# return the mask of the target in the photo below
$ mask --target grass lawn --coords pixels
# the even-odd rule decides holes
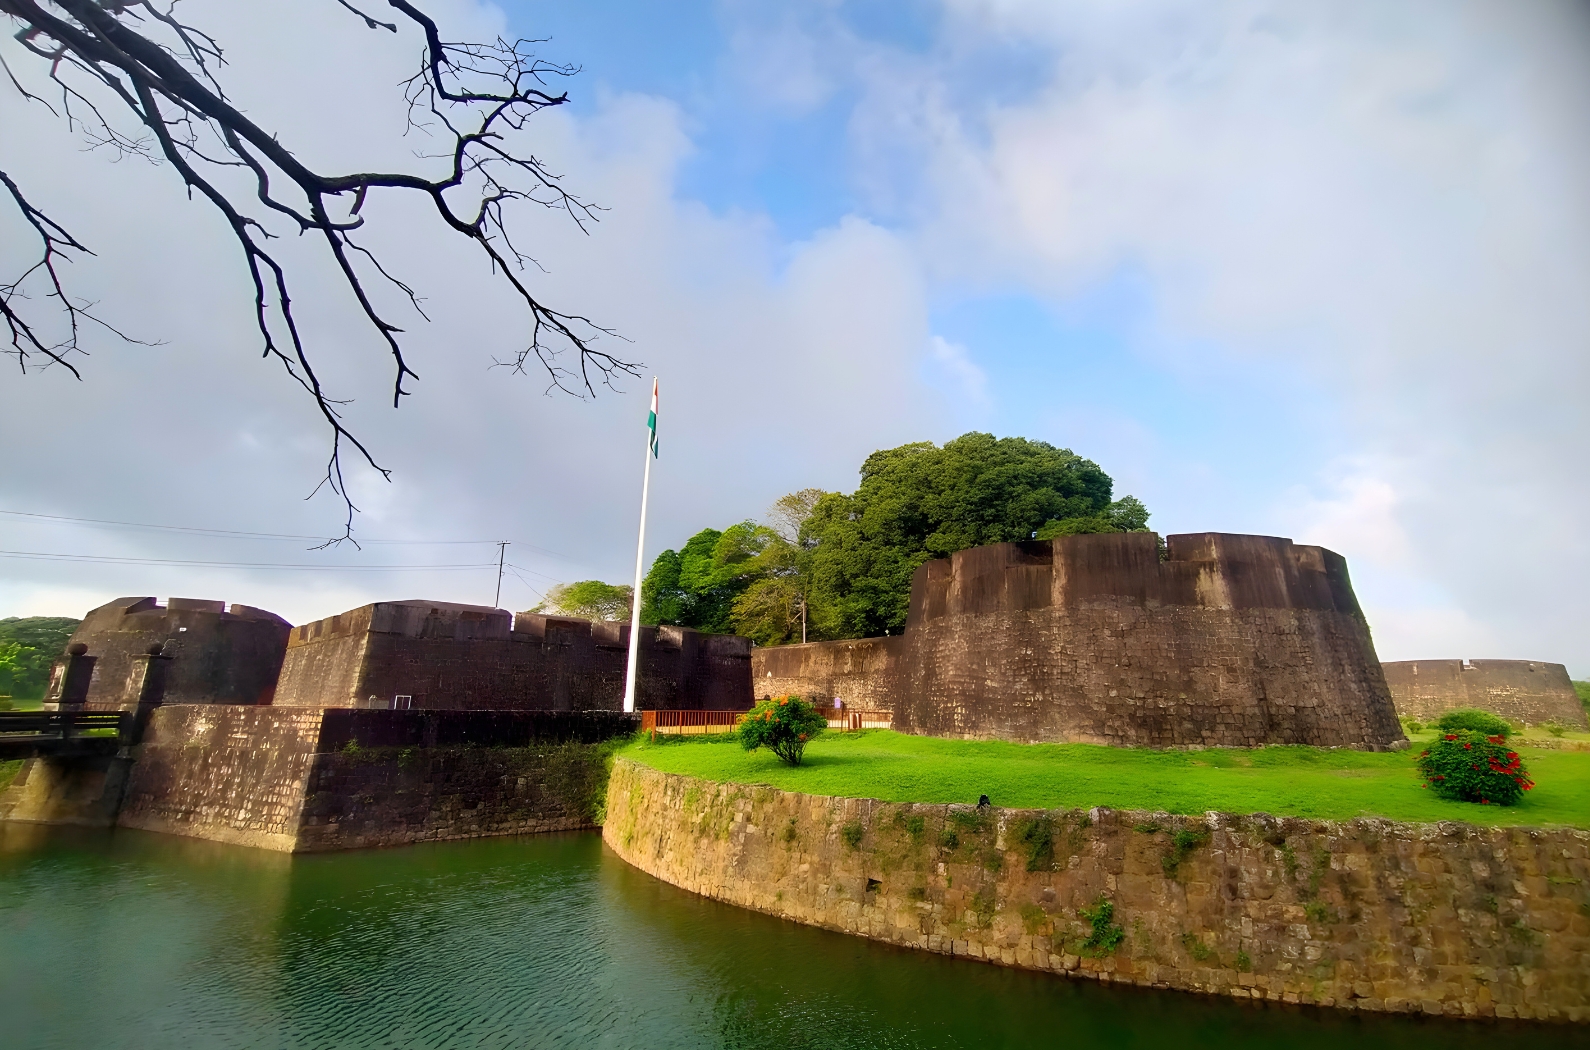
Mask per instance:
[[[1422,788],[1414,768],[1415,757],[1433,733],[1418,734],[1409,752],[1379,753],[1288,746],[1248,750],[1160,751],[1079,744],[1035,745],[934,739],[882,731],[825,734],[809,745],[802,767],[787,767],[765,750],[747,753],[728,738],[673,738],[654,744],[641,739],[619,753],[654,768],[719,781],[764,785],[816,794],[941,803],[975,803],[985,793],[999,807],[1088,808],[1095,806],[1195,814],[1213,810],[1336,819],[1377,816],[1406,821],[1462,820],[1478,824],[1590,826],[1590,752],[1523,750],[1525,764],[1538,786],[1516,807],[1506,808],[1444,801]]]

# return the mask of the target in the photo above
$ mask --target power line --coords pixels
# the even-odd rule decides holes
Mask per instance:
[[[221,538],[326,541],[324,536],[300,534],[284,534],[130,522],[108,519],[98,519],[0,509],[0,515],[55,522],[201,534]],[[360,539],[356,543],[375,545],[485,545],[500,542],[493,540],[400,540]],[[524,547],[551,556],[568,560],[568,556],[536,545],[520,543]]]
[[[495,567],[495,563],[474,563],[419,565],[363,565],[300,563],[258,563],[182,560],[64,554],[40,552],[0,551],[0,557],[27,560],[41,560],[104,564],[167,565],[243,569],[276,569],[330,571],[388,571],[473,570]]]

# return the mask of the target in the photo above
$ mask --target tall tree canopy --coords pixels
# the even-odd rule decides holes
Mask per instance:
[[[666,550],[659,555],[642,583],[642,622],[646,624],[675,624],[713,633],[734,633],[733,604],[753,581],[755,560],[778,536],[770,529],[747,520],[721,531],[707,527],[690,538],[681,551]]]
[[[1000,542],[1075,534],[1146,530],[1149,512],[1131,496],[1112,501],[1112,480],[1094,462],[1042,442],[971,432],[940,447],[924,442],[876,452],[863,463],[859,488],[851,495],[808,489],[782,498],[769,511],[766,524],[745,521],[725,531],[703,529],[680,550],[660,554],[643,586],[642,619],[648,623],[677,623],[708,631],[734,631],[766,646],[801,640],[804,618],[809,638],[843,638],[898,633],[904,626],[912,577],[918,565],[963,549]]]
[[[853,494],[830,494],[816,504],[800,535],[811,544],[810,591],[811,617],[821,636],[835,638],[897,633],[904,628],[912,576],[919,565],[963,549],[996,543],[1088,532],[1136,531],[1146,529],[1148,510],[1132,496],[1112,503],[1113,480],[1094,462],[1040,441],[972,432],[946,443],[942,448],[923,441],[873,453],[862,466],[860,485]]]

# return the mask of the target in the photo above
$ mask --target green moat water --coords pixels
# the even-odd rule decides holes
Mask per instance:
[[[542,836],[299,857],[134,832],[89,833],[0,825],[0,1044],[7,1048],[582,1048],[795,1048],[1042,1047],[1246,1050],[1259,1047],[1464,1050],[1489,1045],[1514,1026],[1343,1014],[1097,985],[911,952],[799,926],[704,900],[636,872],[605,851],[597,834]],[[1531,1050],[1583,1044],[1583,1028],[1528,1026]]]

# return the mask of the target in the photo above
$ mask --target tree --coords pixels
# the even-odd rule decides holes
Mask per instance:
[[[938,447],[924,441],[874,453],[863,463],[860,485],[852,495],[828,494],[817,502],[799,537],[810,546],[810,615],[820,637],[839,638],[898,633],[905,625],[912,576],[920,564],[964,549],[989,544],[1082,532],[1136,531],[1146,529],[1148,512],[1131,496],[1112,503],[1112,480],[1093,462],[1043,442],[972,432]]]
[[[40,699],[45,694],[53,661],[63,652],[71,636],[81,621],[67,617],[9,617],[0,620],[0,694],[8,694],[20,699]]]
[[[532,612],[605,621],[629,620],[634,589],[628,585],[613,585],[595,579],[568,584],[558,584],[549,589],[543,602],[534,608]]]
[[[749,752],[766,746],[785,763],[794,766],[800,765],[805,747],[809,741],[827,729],[827,717],[802,698],[790,696],[761,701],[741,719],[736,730],[741,746]]]
[[[692,536],[681,551],[666,550],[659,555],[642,583],[642,622],[648,624],[674,624],[712,633],[728,633],[734,630],[732,620],[734,601],[753,581],[756,561],[775,535],[767,528],[746,520],[721,531],[709,527]]]
[[[584,229],[598,216],[516,141],[531,117],[568,99],[550,84],[577,71],[536,57],[529,42],[446,43],[436,23],[409,0],[386,0],[390,23],[356,8],[351,0],[334,0],[373,31],[416,34],[422,44],[418,70],[403,86],[411,131],[441,137],[435,172],[314,171],[294,154],[292,130],[261,127],[222,87],[223,50],[214,38],[151,0],[0,0],[0,13],[21,28],[14,36],[39,61],[38,72],[50,81],[53,102],[23,84],[29,73],[5,68],[12,87],[80,130],[91,147],[167,163],[193,194],[210,205],[235,242],[254,286],[253,319],[264,349],[313,400],[329,430],[330,452],[324,480],[347,506],[346,537],[355,511],[343,484],[344,445],[385,477],[391,474],[343,424],[334,397],[324,389],[312,362],[311,339],[294,311],[287,267],[267,245],[283,230],[320,240],[343,288],[392,358],[394,408],[408,392],[404,381],[419,378],[406,361],[399,327],[387,299],[423,315],[420,296],[364,242],[362,209],[370,194],[416,194],[430,202],[439,226],[473,242],[524,311],[527,334],[503,363],[521,373],[533,359],[547,372],[552,387],[585,394],[639,368],[592,345],[607,329],[543,303],[521,275],[527,260],[510,236],[506,211],[522,202],[564,212]],[[85,329],[100,328],[126,338],[65,287],[62,264],[92,252],[59,219],[34,206],[16,179],[0,168],[0,201],[8,197],[34,238],[32,261],[13,277],[0,276],[0,312],[17,365],[57,365],[77,375]]]
[[[805,611],[807,546],[799,539],[801,527],[824,492],[817,489],[807,489],[781,497],[769,510],[765,524],[743,521],[721,532],[708,528],[690,538],[682,552],[667,550],[658,556],[642,585],[642,622],[647,623],[675,623],[705,631],[738,633],[766,646],[801,638]]]

